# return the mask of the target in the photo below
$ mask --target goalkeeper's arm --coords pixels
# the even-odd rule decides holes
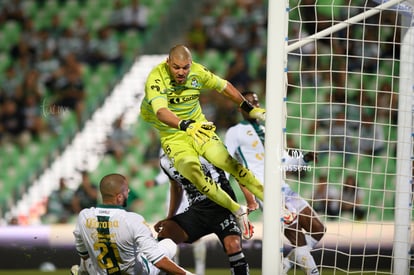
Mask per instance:
[[[179,117],[170,110],[167,108],[163,107],[163,108],[158,109],[156,113],[158,120],[164,123],[173,128],[178,128],[179,130],[179,124],[181,120]]]
[[[204,143],[212,137],[215,133],[215,125],[211,122],[196,122],[193,120],[182,120],[168,108],[162,107],[156,111],[157,118],[162,122],[170,126],[170,127],[177,128],[181,130],[186,131],[188,135],[192,136],[198,144]]]
[[[227,84],[225,88],[222,93],[227,97],[231,99],[234,102],[243,110],[249,114],[251,118],[265,120],[265,111],[264,109],[252,106],[233,85],[229,82],[227,82]]]

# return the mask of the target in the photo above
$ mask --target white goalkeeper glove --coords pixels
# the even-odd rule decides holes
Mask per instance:
[[[243,101],[240,106],[241,109],[248,113],[251,118],[256,119],[265,120],[265,113],[266,113],[265,109],[257,107],[252,106],[248,101]]]
[[[179,126],[180,130],[186,131],[186,133],[190,136],[200,145],[204,144],[205,143],[210,140],[214,135],[215,137],[215,129],[216,129],[215,125],[211,122],[196,122],[193,120],[183,120],[179,122]]]

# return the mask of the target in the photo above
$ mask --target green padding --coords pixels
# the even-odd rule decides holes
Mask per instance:
[[[316,2],[318,14],[322,15],[327,18],[332,19],[339,20],[341,16],[340,15],[344,8],[343,6],[345,5],[344,1],[342,0],[317,0]]]

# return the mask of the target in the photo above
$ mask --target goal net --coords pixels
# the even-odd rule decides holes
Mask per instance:
[[[325,236],[312,252],[322,274],[331,270],[348,274],[363,274],[368,271],[377,274],[409,274],[413,239],[411,231],[412,221],[412,193],[413,129],[412,121],[414,82],[414,36],[413,3],[398,1],[338,0],[289,0],[279,6],[287,15],[274,20],[286,20],[286,40],[283,83],[274,88],[268,83],[267,91],[284,89],[279,96],[284,105],[284,125],[279,142],[287,149],[296,149],[306,152],[313,151],[318,153],[318,161],[309,170],[281,175],[292,187],[315,208],[328,228]],[[276,51],[282,55],[282,50],[273,48],[269,41],[268,52]],[[276,62],[268,58],[268,68]],[[272,1],[270,1],[269,19],[272,15]],[[267,98],[266,105],[270,108],[272,102]],[[269,25],[269,38],[274,33]],[[270,113],[266,120],[273,120]],[[274,30],[282,32],[280,27]]]

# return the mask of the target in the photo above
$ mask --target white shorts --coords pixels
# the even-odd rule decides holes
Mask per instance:
[[[299,194],[295,192],[291,189],[289,185],[285,184],[283,186],[282,193],[283,191],[284,202],[286,207],[290,212],[298,214],[299,213],[306,207],[310,206],[308,202],[306,200],[299,196]]]

